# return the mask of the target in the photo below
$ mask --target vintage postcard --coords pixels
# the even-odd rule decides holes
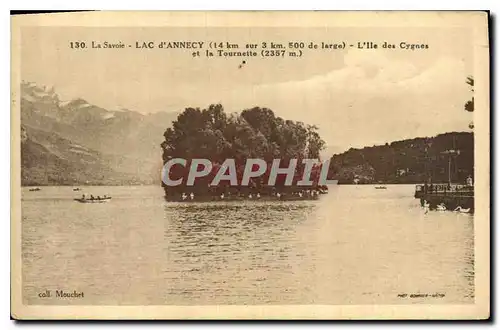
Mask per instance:
[[[489,49],[488,12],[94,12],[12,15],[12,117],[11,315],[18,319],[488,319],[490,314],[490,161]]]

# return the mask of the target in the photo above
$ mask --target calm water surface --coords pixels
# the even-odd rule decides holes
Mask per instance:
[[[25,304],[179,305],[214,304],[400,304],[423,303],[473,303],[474,295],[473,215],[431,211],[426,215],[413,195],[413,186],[397,185],[378,191],[372,186],[338,186],[316,201],[262,202],[166,203],[161,187],[86,187],[80,192],[73,192],[71,187],[42,187],[42,191],[32,192],[23,187],[22,212],[23,299]],[[84,291],[84,299],[39,298],[39,292],[62,289]],[[113,200],[106,204],[81,204],[72,200],[84,192],[99,195],[113,195]],[[410,294],[425,294],[429,296],[410,298]]]

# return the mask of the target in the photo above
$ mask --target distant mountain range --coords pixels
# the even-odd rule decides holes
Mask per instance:
[[[89,103],[83,99],[75,99],[67,101],[61,101],[53,88],[42,87],[33,83],[23,82],[21,86],[22,164],[22,185],[91,184],[147,184],[160,182],[160,170],[162,166],[160,143],[164,132],[177,117],[178,113],[164,112],[144,115],[137,112],[124,109],[111,111]]]

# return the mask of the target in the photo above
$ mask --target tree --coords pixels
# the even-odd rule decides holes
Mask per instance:
[[[464,107],[466,111],[471,112],[475,111],[474,110],[474,97],[473,95],[472,99],[466,102]],[[471,91],[474,92],[474,79],[472,76],[468,76],[470,77],[467,77],[466,83],[471,86]]]
[[[271,109],[256,107],[244,110],[239,114],[226,115],[221,104],[212,104],[207,109],[187,108],[178,117],[173,126],[165,131],[162,146],[164,163],[173,158],[182,158],[186,159],[203,158],[211,160],[215,170],[225,159],[234,158],[238,173],[242,174],[246,164],[246,160],[250,158],[259,158],[267,161],[269,170],[273,159],[279,158],[283,162],[280,166],[285,166],[290,159],[298,159],[295,184],[301,178],[304,168],[302,158],[314,158],[319,159],[319,155],[325,144],[317,131],[317,127],[298,122],[277,117]],[[261,177],[253,179],[248,187],[237,187],[238,192],[259,188],[261,193],[269,192],[273,189],[285,189],[283,180],[278,176],[276,187],[262,188],[264,181],[269,172]],[[194,190],[202,194],[218,193],[222,189],[230,189],[222,185],[216,189],[208,187],[207,181],[210,177],[196,181]],[[185,167],[178,166],[171,169],[171,174],[178,178],[187,176],[189,165]],[[176,187],[165,187],[166,192],[176,194],[185,190],[185,186],[180,185]],[[316,168],[313,174],[319,178],[319,172]]]

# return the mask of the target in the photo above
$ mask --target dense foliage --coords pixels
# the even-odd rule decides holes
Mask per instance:
[[[474,110],[474,97],[472,97],[472,99],[466,102],[464,108],[465,110],[469,112],[473,112]],[[474,92],[474,78],[472,77],[467,77],[466,83],[470,86],[471,86],[471,91]]]
[[[166,188],[167,195],[193,191],[199,194],[213,194],[223,192],[233,192],[237,193],[256,192],[266,194],[276,191],[293,190],[296,182],[302,178],[303,170],[302,158],[319,159],[319,155],[325,144],[317,132],[317,127],[298,122],[277,117],[271,109],[256,107],[244,110],[239,114],[225,114],[222,104],[211,105],[206,109],[188,108],[183,111],[173,123],[172,127],[167,129],[164,134],[165,139],[162,145],[164,163],[173,158],[183,158],[189,160],[196,158],[202,158],[212,160],[213,170],[211,175],[196,180],[194,187],[185,187],[189,164],[185,167],[179,165],[171,168],[170,175],[172,179],[183,177],[183,184],[179,186]],[[212,188],[209,184],[223,162],[231,157],[235,160],[238,177],[240,181],[247,159],[256,158],[264,159],[268,165],[268,171],[259,178],[252,179],[248,187],[229,187],[229,181],[222,181],[220,185]],[[280,167],[287,167],[290,159],[298,159],[298,164],[293,187],[284,187],[284,175],[279,175],[275,186],[271,187],[266,186],[270,168],[273,159],[281,159]],[[313,170],[313,179],[317,182],[320,167],[316,166]]]
[[[429,138],[418,138],[393,142],[389,144],[358,149],[352,148],[341,154],[332,156],[330,167],[331,175],[342,183],[421,183],[429,181],[437,183],[446,183],[450,177],[453,183],[465,183],[466,177],[474,175],[474,141],[472,133],[462,132],[452,132]]]

